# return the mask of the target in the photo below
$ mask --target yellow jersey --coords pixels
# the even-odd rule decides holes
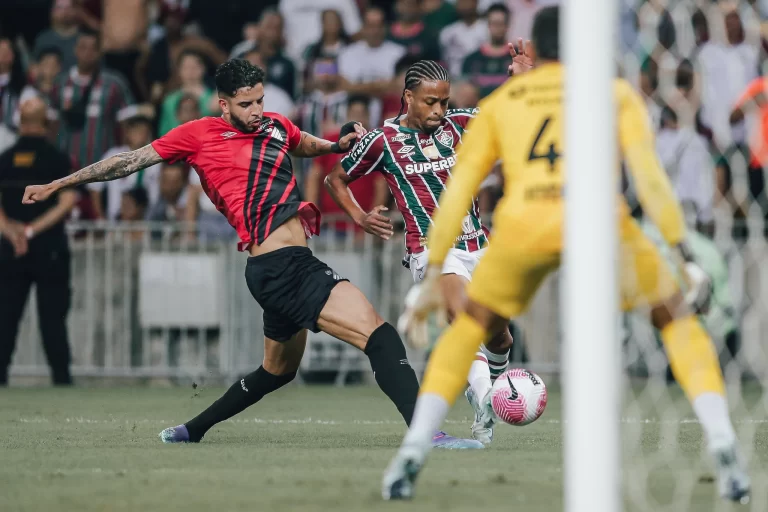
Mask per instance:
[[[549,63],[510,79],[482,101],[477,115],[468,124],[447,189],[442,195],[429,235],[429,264],[441,265],[461,228],[461,221],[480,185],[497,161],[501,160],[504,179],[504,195],[494,214],[494,225],[514,226],[529,235],[521,237],[521,243],[540,246],[541,251],[561,250],[565,176],[564,159],[568,153],[564,143],[564,67],[559,63]],[[648,114],[643,100],[624,79],[615,79],[614,90],[617,114],[617,130],[620,153],[630,172],[644,211],[655,223],[668,243],[675,245],[684,238],[685,228],[683,214],[668,177],[657,158]],[[620,200],[621,214],[628,215],[626,203]],[[550,236],[535,236],[535,233],[550,233]]]

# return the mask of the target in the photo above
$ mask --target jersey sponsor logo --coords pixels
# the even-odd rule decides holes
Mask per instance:
[[[399,154],[403,155],[407,157],[411,155],[415,152],[414,150],[414,146],[410,145],[404,145],[396,152]]]
[[[456,162],[456,156],[450,156],[433,162],[421,163],[405,164],[405,170],[406,174],[420,174],[428,172],[434,172],[442,170],[448,170],[454,166]]]
[[[430,145],[422,149],[422,153],[431,160],[435,160],[441,158],[441,154],[435,145]]]
[[[230,131],[226,131],[228,132],[224,132],[220,135],[225,139],[230,138],[236,135],[236,132]]]
[[[402,142],[408,140],[411,136],[412,135],[406,133],[402,133],[395,136],[390,139],[393,142]]]
[[[437,141],[444,146],[449,147],[453,147],[454,139],[453,133],[445,130],[441,126],[434,136]]]
[[[374,140],[381,132],[376,131],[372,131],[368,133],[354,145],[352,149],[348,154],[348,158],[355,160],[361,157],[368,147],[372,144]]]
[[[259,130],[265,131],[272,127],[274,121],[270,118],[264,118],[261,123],[259,127]]]

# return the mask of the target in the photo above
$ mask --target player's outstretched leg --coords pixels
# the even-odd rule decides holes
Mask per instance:
[[[442,335],[437,343],[427,366],[421,391],[410,427],[397,454],[386,470],[382,485],[382,494],[385,499],[411,499],[413,492],[413,486],[431,448],[431,433],[440,428],[450,408],[465,385],[467,375],[475,354],[481,344],[487,340],[492,332],[500,332],[508,320],[493,313],[486,308],[470,301],[465,312],[460,314]]]
[[[408,361],[404,345],[396,329],[381,319],[363,293],[347,280],[335,286],[321,312],[317,323],[319,329],[362,350],[369,359],[377,384],[396,406],[406,423],[410,426],[419,390],[419,384],[415,373]],[[429,435],[429,442],[437,447],[452,449],[472,449],[483,448],[482,444],[475,440],[454,438],[436,428]]]
[[[265,353],[263,365],[255,371],[236,382],[214,403],[193,419],[179,426],[167,428],[159,434],[164,443],[199,442],[214,425],[232,417],[259,401],[266,395],[282,387],[292,381],[295,377],[304,352],[308,332],[303,329],[283,343],[265,337]]]
[[[495,419],[490,404],[490,394],[493,384],[498,376],[508,369],[510,348],[513,341],[507,325],[502,332],[495,335],[486,343],[482,344],[475,355],[475,359],[471,364],[468,376],[469,387],[465,390],[465,395],[475,414],[475,419],[471,428],[473,437],[485,445],[491,444]]]
[[[706,435],[710,454],[714,458],[721,497],[743,503],[749,500],[750,482],[730,417],[726,399],[724,382],[716,350],[712,340],[698,320],[685,303],[682,295],[678,293],[665,304],[654,307],[652,311],[652,322],[659,331],[674,375],[690,401]]]

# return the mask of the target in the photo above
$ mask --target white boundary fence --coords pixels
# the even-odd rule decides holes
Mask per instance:
[[[191,241],[185,236],[188,226],[163,224],[118,224],[73,223],[68,226],[72,256],[72,306],[68,320],[74,376],[85,377],[228,381],[259,366],[262,358],[262,311],[250,295],[243,278],[247,254],[238,252],[233,241]],[[403,243],[401,234],[386,242],[353,231],[330,234],[335,218],[324,219],[323,236],[310,240],[315,254],[362,289],[385,320],[395,324],[404,296],[412,282],[410,272],[402,267]],[[726,237],[717,240],[729,263],[731,288],[741,328],[742,349],[736,365],[730,364],[731,375],[746,374],[761,376],[768,374],[768,363],[764,349],[768,307],[768,249],[765,239],[751,237],[741,245]],[[560,287],[559,274],[550,278],[539,292],[529,312],[517,321],[520,331],[512,359],[546,375],[560,372]],[[306,380],[321,378],[343,384],[355,376],[367,377],[371,370],[363,354],[324,334],[311,334],[301,373]],[[47,377],[48,373],[39,334],[34,293],[29,294],[10,375]],[[636,315],[625,323],[632,335],[625,342],[625,361],[632,372],[641,375],[660,371],[667,364],[650,328]],[[411,353],[415,368],[423,367],[424,355]]]

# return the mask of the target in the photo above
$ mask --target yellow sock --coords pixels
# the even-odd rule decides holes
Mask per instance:
[[[454,321],[438,340],[435,348],[430,357],[420,391],[422,394],[433,393],[443,397],[451,406],[465,386],[470,367],[480,346],[488,337],[488,333],[469,315],[462,313]]]
[[[667,354],[673,374],[692,403],[699,395],[709,392],[725,396],[723,377],[714,345],[710,337],[695,317],[691,316],[675,319],[660,332]]]

